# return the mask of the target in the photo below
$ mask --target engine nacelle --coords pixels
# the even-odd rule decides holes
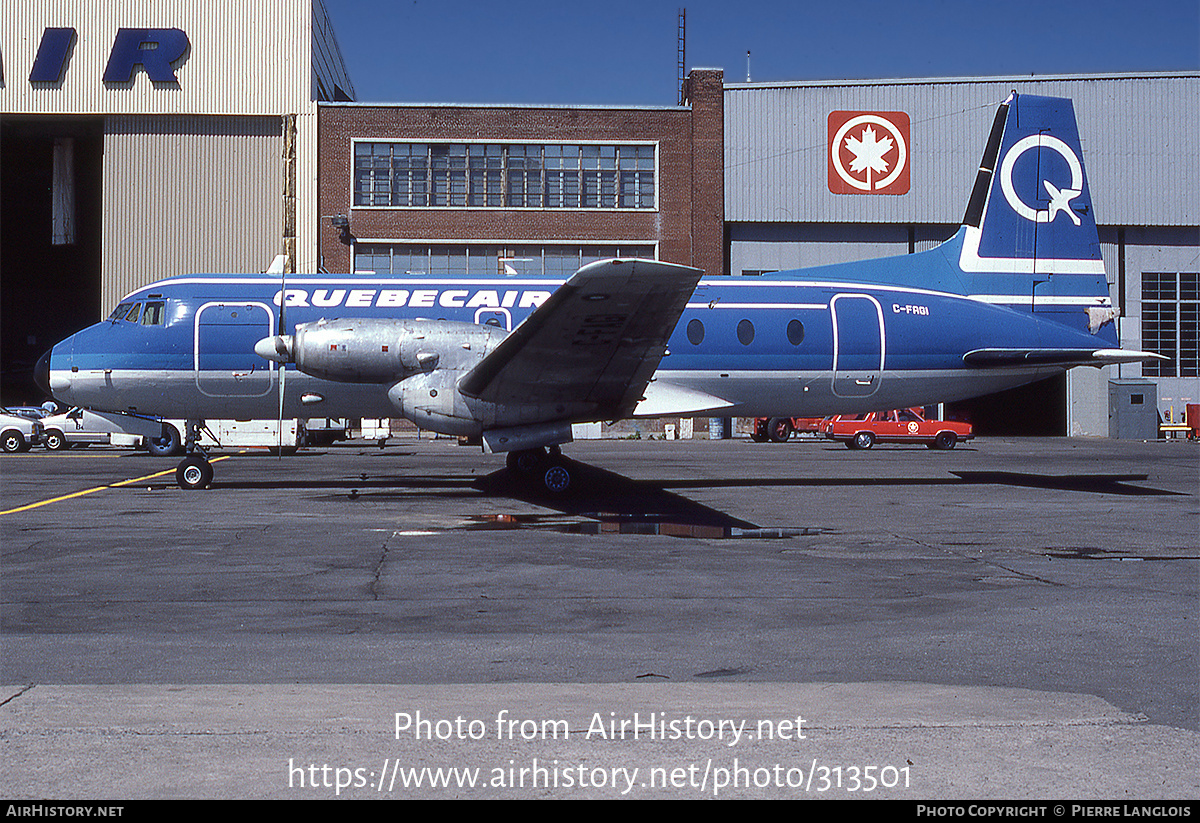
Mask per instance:
[[[318,321],[297,326],[294,334],[263,339],[256,346],[256,352],[266,358],[295,365],[303,373],[331,381],[357,383],[391,383],[437,369],[460,370],[470,368],[507,335],[507,331],[494,327],[451,321],[350,318]]]
[[[490,410],[479,407],[491,405],[463,396],[457,389],[458,380],[465,374],[465,370],[439,369],[432,372],[412,376],[399,382],[388,391],[388,398],[401,415],[423,429],[449,435],[477,436],[482,432],[483,418]]]
[[[386,396],[399,414],[424,429],[450,435],[478,436],[492,430],[488,449],[498,451],[567,442],[570,438],[570,419],[587,420],[593,406],[585,401],[561,401],[532,403],[494,402],[463,394],[458,388],[459,382],[509,334],[502,328],[452,321],[351,318],[315,321],[297,326],[294,334],[263,338],[254,347],[259,356],[278,362],[294,364],[299,371],[315,377],[338,382],[391,384]]]

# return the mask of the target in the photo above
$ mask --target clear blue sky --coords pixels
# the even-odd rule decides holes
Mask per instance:
[[[1200,69],[1200,0],[1012,0],[982,3],[965,0],[829,0],[818,2],[608,0],[592,3],[507,0],[325,0],[360,102],[518,103],[671,105],[676,102],[678,8],[687,8],[687,67],[723,67],[728,82],[745,81],[748,49],[752,81],[1095,73]]]

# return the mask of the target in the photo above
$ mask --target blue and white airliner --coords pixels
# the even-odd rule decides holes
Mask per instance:
[[[1120,349],[1071,100],[1014,94],[999,107],[961,228],[938,248],[905,256],[741,278],[703,276],[697,269],[651,260],[604,260],[586,265],[567,280],[534,277],[450,278],[345,275],[197,275],[173,277],[125,296],[109,318],[58,343],[38,364],[39,381],[60,401],[94,409],[187,420],[192,435],[206,418],[406,417],[428,431],[479,437],[487,451],[508,453],[510,467],[534,471],[551,490],[570,485],[569,464],[557,458],[575,423],[645,416],[823,416],[951,401],[1007,389],[1081,365],[1097,366],[1156,358],[1156,354]],[[192,438],[176,477],[189,489],[209,485],[213,470]]]

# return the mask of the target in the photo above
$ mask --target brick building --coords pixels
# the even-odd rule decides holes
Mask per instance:
[[[685,105],[670,107],[559,107],[515,106],[324,104],[319,107],[318,258],[324,271],[406,274],[494,274],[567,276],[588,261],[613,256],[641,256],[698,266],[710,273],[724,273],[723,72],[699,69],[689,74]]]

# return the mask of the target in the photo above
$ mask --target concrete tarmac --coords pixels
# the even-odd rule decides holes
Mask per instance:
[[[553,499],[510,476],[501,459],[443,439],[344,444],[280,459],[257,453],[221,455],[212,489],[188,493],[173,485],[173,461],[107,448],[0,456],[2,704],[0,732],[8,798],[275,797],[763,797],[957,799],[1193,799],[1200,796],[1200,574],[1197,447],[1183,442],[984,438],[948,452],[884,446],[858,453],[827,442],[588,441],[566,447],[576,464],[575,493]]]

